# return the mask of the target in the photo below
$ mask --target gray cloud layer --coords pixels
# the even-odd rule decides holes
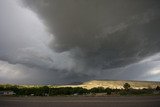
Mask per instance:
[[[43,84],[70,83],[68,82],[84,81],[92,79],[112,79],[159,80],[160,70],[159,64],[160,54],[159,55],[160,47],[160,3],[158,0],[136,0],[132,1],[126,0],[55,0],[22,0],[12,1],[6,0],[4,1],[0,1],[0,62],[0,83]]]
[[[54,35],[55,40],[52,42],[51,47],[55,50],[59,52],[68,51],[72,51],[72,53],[77,60],[82,60],[88,66],[100,66],[103,68],[112,68],[122,66],[140,60],[146,56],[151,55],[159,51],[160,40],[159,38],[160,30],[159,32],[160,24],[160,2],[157,0],[148,1],[144,0],[137,1],[119,0],[66,0],[31,0],[26,0],[24,3],[31,9],[36,12],[39,17],[43,20],[44,24],[48,27],[50,32]]]

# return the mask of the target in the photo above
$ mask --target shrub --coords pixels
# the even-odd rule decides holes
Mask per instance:
[[[123,85],[123,86],[125,90],[129,90],[130,86],[131,88],[130,84],[126,83]]]

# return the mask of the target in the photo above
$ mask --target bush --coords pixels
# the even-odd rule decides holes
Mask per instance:
[[[102,87],[95,87],[97,88],[93,88],[89,90],[91,93],[104,93],[105,91],[106,90]]]
[[[130,86],[131,88],[130,84],[126,83],[123,85],[123,86],[125,90],[129,90]]]
[[[156,89],[158,91],[160,91],[160,86],[157,86]]]
[[[107,94],[107,95],[111,95],[112,91],[110,88],[106,88],[105,91]]]

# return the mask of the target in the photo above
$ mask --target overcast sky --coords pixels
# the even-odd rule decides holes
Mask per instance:
[[[0,83],[29,84],[59,84],[85,81],[99,79],[126,80],[137,80],[160,81],[160,0],[0,0]]]

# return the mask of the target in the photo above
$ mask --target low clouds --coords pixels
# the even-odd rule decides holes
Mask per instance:
[[[115,79],[121,80],[125,78],[127,80],[148,80],[152,81],[154,80],[158,81],[160,80],[159,76],[160,76],[159,70],[160,72],[160,65],[159,67],[160,63],[159,59],[160,57],[160,53],[158,53],[152,56],[148,57],[147,57],[140,61],[132,64],[127,65],[124,67],[114,68],[112,69],[102,70],[101,75],[98,76],[101,76],[97,78],[101,78],[105,79],[105,77],[108,77],[109,79],[113,79],[117,80]]]
[[[130,1],[126,0],[70,0],[19,0],[13,1],[5,0],[0,3],[0,64],[1,62],[0,70],[1,74],[0,81],[4,83],[37,84],[51,84],[66,83],[84,81],[95,79],[117,79],[140,80],[159,80],[159,66],[160,36],[159,38],[160,30],[160,2],[156,0],[149,1],[143,0]]]

